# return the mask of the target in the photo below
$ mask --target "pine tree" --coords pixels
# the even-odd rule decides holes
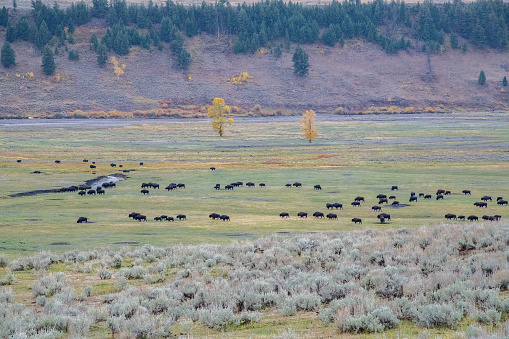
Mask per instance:
[[[35,36],[35,40],[36,46],[40,49],[41,49],[51,40],[52,36],[45,21],[43,20],[40,25],[39,29],[37,32]]]
[[[130,47],[129,36],[127,32],[120,31],[116,36],[114,43],[114,51],[120,55],[126,55],[129,53]]]
[[[1,61],[2,65],[6,68],[8,68],[12,66],[15,66],[15,52],[11,46],[11,45],[8,41],[6,42],[5,42],[1,50]]]
[[[484,85],[486,81],[486,77],[484,72],[482,69],[479,75],[478,80],[479,85]]]
[[[50,48],[46,46],[43,51],[42,60],[42,66],[44,74],[48,76],[53,74],[56,68],[53,53]]]
[[[8,12],[5,6],[3,6],[0,12],[0,26],[8,27],[9,19]]]
[[[455,34],[453,32],[450,36],[450,43],[452,48],[454,49],[458,49],[460,48],[458,38],[459,37]]]
[[[177,64],[179,68],[186,70],[188,69],[192,62],[192,59],[190,54],[187,50],[183,48],[177,56]]]
[[[106,63],[108,59],[108,49],[105,44],[101,43],[98,46],[96,51],[97,55],[97,64],[100,66],[104,66]]]
[[[507,86],[507,79],[505,75],[502,82],[503,86]]]
[[[306,52],[299,46],[298,45],[293,55],[292,59],[294,66],[294,73],[303,76],[307,74],[310,66],[308,60],[308,56]]]
[[[17,40],[17,34],[15,26],[13,26],[9,24],[7,28],[6,35],[6,41],[10,42],[11,43]]]

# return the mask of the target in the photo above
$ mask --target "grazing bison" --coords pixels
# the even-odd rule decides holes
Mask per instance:
[[[286,184],[285,187],[292,187],[292,184]]]
[[[445,190],[441,189],[439,189],[438,191],[437,189],[436,195],[438,195],[445,194]]]
[[[501,200],[504,198],[500,196],[498,198],[497,196],[497,201]]]
[[[449,213],[445,215],[445,218],[449,220],[454,219],[456,220],[456,215],[454,214]]]
[[[169,191],[172,190],[176,189],[176,184],[171,184],[165,187],[165,189]]]
[[[86,193],[89,195],[95,195],[96,193],[97,192],[93,189],[91,189]]]
[[[138,215],[140,215],[140,213],[134,212],[133,212],[129,214],[129,218],[133,218],[133,219]]]
[[[83,163],[84,161],[85,163],[89,161],[88,159],[83,159]]]
[[[81,196],[85,196],[86,195],[86,191],[82,190],[83,191],[79,191],[78,194]]]
[[[329,209],[334,208],[334,204],[332,203],[326,203],[326,208]]]
[[[181,183],[180,183],[175,186],[178,188],[184,188],[185,190],[185,184]]]
[[[332,213],[328,213],[326,217],[331,220],[333,219],[337,219],[337,217],[338,219],[337,214]]]
[[[378,220],[379,219],[383,218],[389,220],[391,220],[391,216],[390,215],[385,213],[380,213],[382,214],[377,215]]]
[[[91,169],[95,169],[96,167],[96,165],[91,165],[89,166]]]
[[[40,174],[41,172],[37,170],[30,173],[34,174]]]
[[[410,196],[412,197],[416,195],[415,192],[411,192]]]
[[[221,215],[219,218],[220,220],[225,221],[230,221],[230,217],[227,215]]]
[[[289,218],[289,213],[285,212],[281,212],[279,216],[282,218]]]
[[[313,215],[313,217],[318,218],[324,218],[324,213],[320,212],[314,212]]]
[[[221,215],[217,213],[213,213],[209,215],[209,218],[212,218],[214,220],[218,219],[220,216]]]
[[[418,197],[419,196],[420,197],[424,197],[425,194],[423,193],[419,193]]]
[[[381,211],[381,207],[379,206],[372,206],[372,210],[375,211]]]
[[[385,199],[388,197],[384,194],[379,194],[375,197],[378,199]]]
[[[147,217],[144,215],[139,214],[137,215],[132,219],[139,221],[139,222],[143,221],[147,221]]]
[[[321,190],[321,188],[322,190],[321,185],[314,185],[314,190]]]
[[[111,163],[110,166],[112,167],[116,167],[116,164],[115,163]]]
[[[259,187],[265,187],[266,186],[265,183],[259,183]]]
[[[415,196],[411,196],[409,200],[409,202],[417,201],[417,197]]]
[[[508,201],[504,200],[500,199],[502,200],[497,201],[497,204],[500,205],[508,205]]]
[[[150,183],[142,183],[141,186],[141,188],[146,188],[151,186]]]
[[[354,201],[356,202],[352,202],[351,205],[354,206],[360,206],[360,202]]]
[[[389,195],[389,200],[395,200],[396,198],[396,196],[392,195],[390,197]]]
[[[139,165],[142,166],[145,164],[142,162],[140,162]]]
[[[124,167],[122,166],[124,165],[119,165],[120,168]]]
[[[494,219],[494,217],[485,215],[484,215],[482,217],[483,220],[488,221],[493,221]]]
[[[334,203],[333,205],[336,209],[340,208],[338,209],[342,210],[342,206],[343,207],[341,203]]]
[[[98,188],[96,192],[97,192],[98,195],[102,195],[100,194],[104,195],[105,194],[105,190]]]
[[[233,190],[233,185],[226,185],[225,188],[227,190]]]
[[[178,219],[180,220],[178,221],[185,220],[186,220],[186,215],[180,214],[175,217]]]
[[[23,161],[18,159],[17,162],[17,163],[21,163]]]
[[[59,164],[62,162],[59,160],[55,160],[55,163]]]
[[[395,206],[399,205],[399,201],[393,201],[391,205],[394,206]]]
[[[159,184],[155,183],[153,183],[152,186],[152,188],[157,189],[159,189],[160,188]]]
[[[160,217],[156,217],[155,216],[154,221],[162,221],[162,218]]]
[[[469,190],[463,190],[462,193],[466,195],[471,195],[471,191]]]
[[[353,222],[356,224],[358,223],[362,224],[362,220],[359,218],[353,218],[352,221]]]
[[[501,215],[494,215],[494,219],[497,221],[499,221],[501,219]]]
[[[388,200],[385,198],[383,198],[379,200],[379,203],[380,205],[384,203],[388,204]]]
[[[255,185],[255,183],[251,182],[247,182],[246,185],[248,187],[254,187]]]
[[[303,218],[307,218],[308,213],[304,212],[300,212],[296,215],[298,215],[298,217]]]
[[[358,202],[363,201],[361,202],[365,202],[364,197],[359,196],[354,199],[354,200]]]
[[[425,194],[424,199],[430,199],[433,197],[430,195],[426,195]]]
[[[467,221],[478,221],[478,217],[474,215],[470,215],[467,219],[469,220]]]
[[[237,182],[236,182],[234,186],[238,187],[236,186],[240,187],[243,186],[243,182],[239,182],[241,181]]]
[[[447,190],[448,191],[445,191],[444,195],[451,195],[451,191]]]
[[[484,196],[480,199],[483,201],[489,201],[487,200],[492,201],[492,198],[489,196]]]
[[[465,216],[464,215],[460,215],[456,218],[460,220],[465,220]]]
[[[168,218],[167,215],[161,215],[161,219],[164,220],[166,220]]]
[[[475,205],[474,206],[480,207],[480,208],[484,207],[488,208],[486,207],[488,206],[486,202],[477,202],[473,204]]]
[[[391,189],[392,191],[397,190],[398,190],[398,186],[392,186]]]
[[[300,187],[303,185],[299,182],[296,182],[292,184],[294,185],[292,186],[296,187]]]
[[[145,189],[142,189],[140,192],[145,195],[148,194],[149,194],[149,190]]]
[[[210,167],[211,172],[212,171],[215,171],[217,169],[214,167]]]
[[[81,223],[86,222],[84,223],[88,222],[88,218],[86,217],[79,217],[77,221],[77,223]]]
[[[220,188],[220,184],[217,184],[213,187],[217,190],[221,189]]]
[[[171,222],[169,221],[173,222],[174,220],[174,218],[172,217],[167,217],[167,221],[168,221]]]
[[[443,200],[444,198],[445,197],[441,194],[440,194],[436,196],[436,200]]]

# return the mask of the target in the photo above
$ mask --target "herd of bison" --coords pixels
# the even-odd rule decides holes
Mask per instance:
[[[112,188],[116,187],[116,182],[110,181],[95,186],[87,185],[64,187],[58,190],[60,192],[78,192],[79,196],[104,195],[107,188]],[[402,206],[394,194],[389,196],[381,193],[376,196],[378,203],[370,208],[375,212],[381,212],[382,208],[380,205],[391,203],[391,206],[396,207]],[[232,190],[237,187],[245,186],[251,188],[255,187],[256,183],[250,182],[244,183],[239,181],[226,184],[222,189],[220,184],[216,184],[213,188],[217,190]],[[444,217],[448,220],[459,220],[478,221],[479,217],[475,215],[458,215],[451,213],[447,213]],[[160,189],[160,184],[150,182],[148,183],[142,183],[140,193],[147,196],[150,192],[149,188],[154,189]],[[182,214],[178,214],[175,218],[165,215],[157,216],[152,219],[156,221],[163,221],[186,220],[186,215]],[[431,194],[418,193],[418,197],[415,192],[410,192],[409,202],[417,202],[420,197],[426,200],[433,198]],[[325,215],[323,212],[317,211],[311,215],[315,218],[326,218],[330,220],[338,219],[337,213],[329,213]],[[492,196],[485,196],[481,197],[479,202],[475,202],[474,206],[481,208],[487,208],[489,202],[493,201]],[[147,221],[147,216],[137,212],[131,212],[128,217],[140,222]],[[445,196],[451,195],[451,191],[442,189],[438,189],[435,195],[435,200],[443,200]],[[208,217],[214,220],[230,221],[230,216],[216,213],[211,213]],[[171,183],[164,189],[171,191],[181,189],[185,189],[185,184],[181,183]],[[381,224],[392,219],[389,213],[379,213],[377,218]],[[335,209],[343,210],[343,203],[325,203],[327,210]],[[365,203],[365,198],[358,195],[350,205],[353,207],[360,207],[361,203]],[[483,215],[481,218],[486,221],[497,221],[501,219],[501,215]],[[498,206],[507,206],[509,202],[501,197],[497,197],[496,200]],[[302,187],[302,183],[298,182],[284,184],[288,188],[298,188]],[[297,212],[297,217],[302,218],[308,218],[308,212]],[[282,212],[278,215],[282,218],[290,218],[289,212]],[[79,217],[77,223],[88,222],[88,218],[84,217]],[[350,220],[354,223],[358,223],[362,224],[362,219],[357,217]],[[313,190],[322,190],[321,185],[314,185]],[[463,195],[471,195],[470,190],[462,190]],[[390,191],[397,191],[399,186],[392,186]],[[266,187],[266,183],[259,183],[258,187]],[[116,163],[111,163],[110,167],[116,167]],[[143,161],[138,164],[143,167]],[[91,167],[95,169],[95,162]],[[214,166],[209,169],[215,171]],[[55,163],[61,163],[58,159]],[[123,172],[129,172],[129,170],[123,170]],[[86,159],[82,162],[89,162]]]

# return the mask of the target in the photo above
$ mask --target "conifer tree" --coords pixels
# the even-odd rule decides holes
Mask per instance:
[[[479,75],[478,80],[479,85],[484,85],[486,81],[486,77],[484,72],[485,71],[481,70]]]
[[[106,63],[108,59],[108,49],[105,44],[101,43],[98,46],[96,51],[97,55],[97,64],[100,66],[104,66]]]
[[[44,19],[41,23],[39,28],[35,36],[35,42],[38,48],[41,49],[51,40],[52,36]]]
[[[507,79],[505,75],[502,82],[503,86],[507,86]]]
[[[17,35],[15,26],[13,26],[9,24],[7,28],[6,35],[6,41],[10,42],[11,43],[17,40]]]
[[[53,53],[50,48],[46,46],[43,51],[42,60],[42,66],[44,74],[48,76],[53,74],[55,71],[56,67],[54,59]]]
[[[2,65],[6,68],[8,68],[12,66],[15,66],[15,52],[11,46],[11,45],[8,41],[6,42],[5,42],[1,50],[1,61]]]
[[[307,74],[310,66],[308,60],[308,56],[306,52],[299,46],[298,45],[293,55],[292,59],[294,66],[294,73],[299,74],[297,75],[303,76]]]
[[[0,12],[0,26],[7,27],[9,22],[9,19],[8,12],[5,6],[3,6]]]

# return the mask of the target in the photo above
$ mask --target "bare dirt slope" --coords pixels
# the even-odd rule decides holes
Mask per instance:
[[[99,22],[94,21],[85,27],[79,27],[75,35],[77,42],[72,48],[79,49],[80,61],[68,61],[68,52],[62,51],[56,58],[57,76],[45,77],[41,69],[41,56],[30,43],[18,42],[13,44],[17,57],[17,66],[13,69],[0,68],[0,113],[27,115],[38,113],[50,114],[65,111],[115,110],[125,111],[158,109],[161,99],[200,105],[211,103],[214,97],[223,97],[227,103],[250,109],[255,103],[270,109],[283,107],[296,110],[313,109],[319,112],[332,112],[339,106],[345,107],[345,111],[362,111],[371,106],[390,106],[426,108],[443,104],[446,108],[489,109],[507,109],[509,96],[500,82],[509,72],[509,54],[501,52],[480,52],[471,47],[467,53],[450,49],[441,54],[431,56],[431,63],[435,76],[435,81],[423,81],[427,68],[426,55],[416,49],[389,56],[376,45],[350,40],[344,48],[313,45],[302,46],[309,53],[310,71],[306,77],[293,75],[292,52],[285,52],[279,60],[269,53],[253,55],[234,55],[227,40],[205,35],[186,40],[186,47],[192,55],[193,63],[188,72],[176,70],[168,46],[162,51],[153,48],[151,52],[135,47],[128,56],[116,58],[126,66],[124,75],[117,79],[111,64],[104,68],[97,66],[95,53],[89,49],[89,40],[92,33],[102,36],[104,31]],[[253,77],[250,83],[240,86],[229,84],[228,79],[244,71]],[[481,68],[486,73],[487,83],[483,87],[476,83]],[[22,79],[23,74],[34,72],[32,80]],[[4,32],[0,32],[0,41],[4,40]]]

